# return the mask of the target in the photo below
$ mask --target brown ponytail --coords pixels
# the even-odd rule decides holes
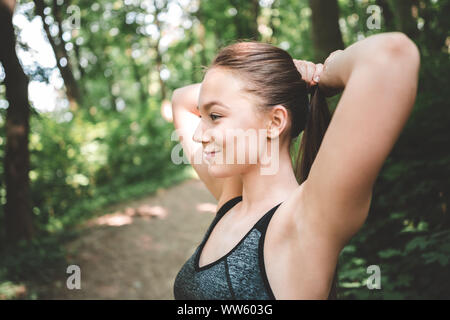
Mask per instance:
[[[299,185],[307,179],[312,165],[319,150],[323,138],[331,120],[331,116],[326,99],[318,86],[315,86],[311,95],[308,118],[306,124],[301,140],[301,142],[296,160],[295,173]],[[333,279],[332,284],[328,298],[330,300],[337,300],[338,282],[337,265]]]
[[[304,129],[298,154],[295,167],[296,176],[299,183],[300,184],[306,180],[312,165],[320,146],[331,119],[331,117],[325,97],[317,86],[315,86],[310,101],[310,109],[305,129]]]
[[[291,119],[290,138],[290,147],[298,135],[303,132],[294,170],[299,185],[307,179],[310,169],[319,149],[321,142],[330,122],[331,116],[324,96],[318,87],[314,88],[310,102],[308,102],[308,90],[305,82],[298,71],[290,54],[284,50],[266,43],[251,41],[232,43],[221,49],[213,61],[211,67],[222,67],[235,72],[241,77],[247,81],[246,91],[253,94],[261,100],[260,106],[263,110],[268,110],[276,105],[284,105],[288,111]],[[328,299],[337,299],[337,267],[336,270]]]

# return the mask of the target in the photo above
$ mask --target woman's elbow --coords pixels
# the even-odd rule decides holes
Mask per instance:
[[[384,54],[385,58],[389,59],[389,63],[399,63],[408,68],[412,70],[417,72],[420,66],[420,53],[418,48],[414,42],[406,35],[400,32],[390,32],[392,33],[387,33],[383,40],[382,46],[382,50]]]

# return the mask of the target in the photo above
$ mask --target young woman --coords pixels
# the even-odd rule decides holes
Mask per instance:
[[[173,117],[185,153],[202,181],[218,201],[218,212],[193,256],[183,265],[175,280],[174,293],[176,299],[336,299],[336,269],[339,253],[365,222],[370,206],[373,186],[382,165],[396,141],[411,112],[416,94],[420,61],[418,49],[413,42],[402,33],[385,33],[372,36],[331,54],[323,65],[293,59],[287,52],[272,45],[255,42],[239,42],[223,48],[217,55],[201,83],[187,86],[174,91],[172,99]],[[276,157],[271,156],[269,162],[277,170],[270,174],[262,174],[261,145],[249,142],[245,139],[227,139],[238,130],[257,132],[268,150],[276,150]],[[344,90],[331,120],[324,98]],[[290,154],[293,141],[303,131],[300,150],[294,170]],[[237,156],[243,157],[245,162],[236,161]],[[312,100],[308,102],[308,93],[312,93]],[[248,161],[255,156],[257,161]]]

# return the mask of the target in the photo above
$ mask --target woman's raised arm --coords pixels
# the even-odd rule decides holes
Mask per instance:
[[[301,195],[305,207],[307,219],[316,231],[331,239],[341,249],[364,223],[370,207],[373,186],[383,164],[394,145],[412,110],[416,95],[420,57],[416,45],[404,34],[395,32],[375,35],[358,42],[341,51],[337,52],[325,62],[323,71],[320,76],[319,87],[325,91],[344,90],[310,171]]]

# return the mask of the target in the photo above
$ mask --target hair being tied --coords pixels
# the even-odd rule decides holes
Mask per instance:
[[[294,167],[295,175],[299,184],[303,183],[307,179],[310,169],[319,149],[322,140],[331,118],[325,97],[318,86],[313,87],[311,92],[298,70],[290,54],[286,51],[270,44],[252,41],[244,41],[231,44],[221,49],[213,61],[211,67],[222,67],[233,72],[238,76],[245,80],[247,84],[246,91],[253,94],[260,99],[260,107],[263,112],[277,105],[284,105],[288,111],[291,121],[290,136],[291,142],[303,131],[300,145]],[[337,299],[337,269],[335,276],[328,299]],[[307,98],[311,93],[311,99]]]

